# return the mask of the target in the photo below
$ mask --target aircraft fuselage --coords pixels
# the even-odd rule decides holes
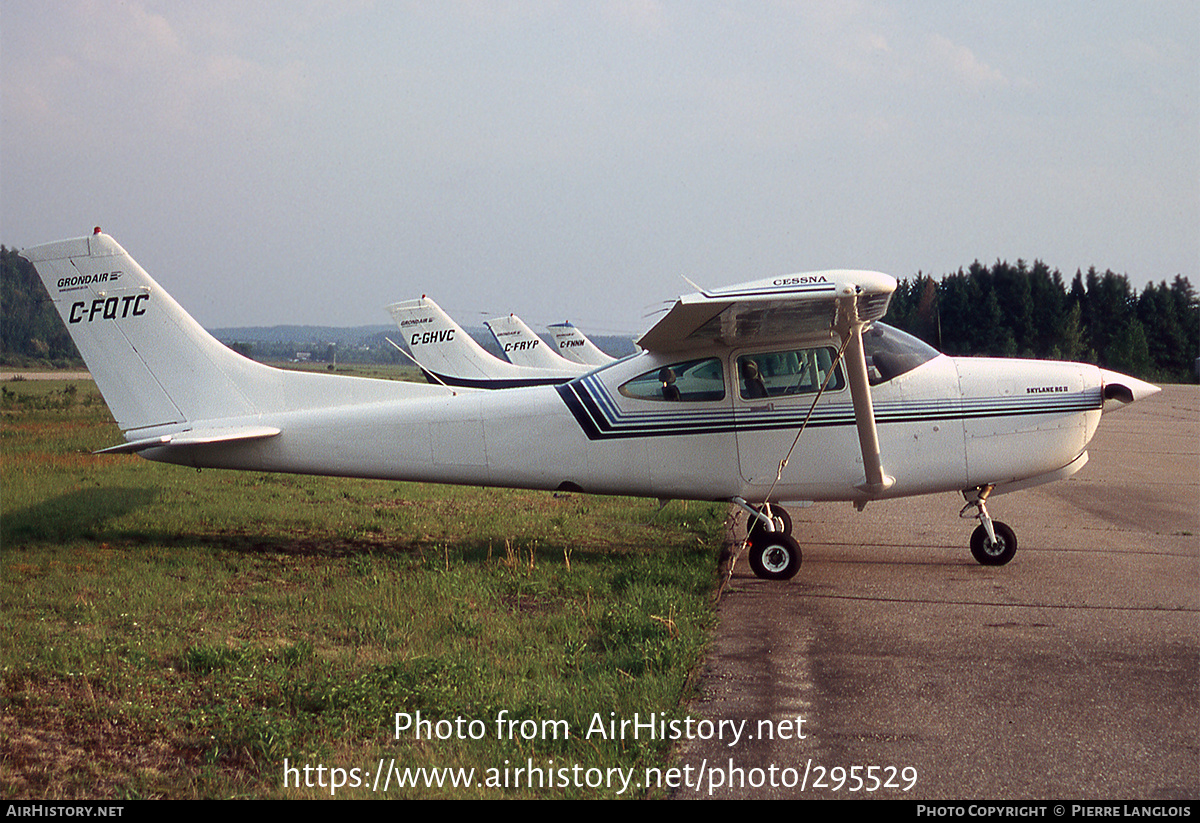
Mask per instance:
[[[694,499],[851,500],[873,499],[857,488],[864,478],[848,388],[826,388],[777,481],[776,474],[813,402],[814,393],[745,399],[732,377],[738,357],[752,351],[730,349],[716,355],[723,371],[724,397],[686,402],[626,396],[620,389],[632,379],[688,357],[642,353],[562,385],[487,391],[464,390],[452,395],[273,413],[223,421],[227,425],[277,426],[283,433],[267,440],[194,448],[146,449],[143,457],[197,466],[538,489],[576,489],[591,493]],[[1096,429],[1102,411],[1103,372],[1088,364],[940,356],[872,388],[883,465],[897,482],[879,497],[898,497],[1006,483],[1054,473],[1078,460]]]

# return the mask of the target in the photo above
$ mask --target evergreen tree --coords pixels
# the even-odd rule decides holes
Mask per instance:
[[[1020,259],[1014,266],[1000,260],[989,268],[976,261],[967,269],[947,274],[938,282],[923,273],[899,283],[886,320],[951,354],[1036,357],[1095,363],[1148,379],[1196,381],[1196,359],[1200,352],[1200,302],[1188,279],[1178,275],[1170,286],[1149,284],[1139,296],[1126,275],[1089,268],[1086,275],[1078,268],[1068,290],[1060,273],[1038,260],[1030,266]]]
[[[1060,354],[1066,350],[1065,339],[1068,310],[1067,297],[1059,271],[1051,272],[1048,265],[1036,260],[1029,274],[1029,288],[1032,312],[1031,316],[1034,338],[1032,348],[1035,357],[1048,357],[1053,347],[1057,347]],[[1076,315],[1075,333],[1078,334],[1079,315]]]
[[[1108,367],[1114,370],[1133,375],[1148,375],[1152,364],[1144,328],[1137,318],[1130,318],[1113,338],[1105,352],[1105,360]]]
[[[0,360],[13,364],[49,361],[57,365],[79,365],[81,359],[32,264],[13,250],[0,245],[0,310],[2,317],[0,324]]]
[[[1055,341],[1048,355],[1055,358],[1073,362],[1078,362],[1084,359],[1085,355],[1084,344],[1084,336],[1081,324],[1081,316],[1082,312],[1080,304],[1076,303],[1071,307],[1058,330]]]

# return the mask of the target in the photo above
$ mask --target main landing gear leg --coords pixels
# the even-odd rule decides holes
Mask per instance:
[[[986,500],[995,487],[990,484],[962,491],[967,503],[960,512],[960,517],[971,517],[981,522],[971,536],[970,547],[973,557],[982,565],[1000,566],[1007,563],[1014,557],[1017,547],[1017,542],[1014,531],[1004,523],[992,520],[986,509]],[[977,511],[974,515],[966,514],[972,507]]]
[[[781,505],[766,503],[756,508],[747,503],[745,499],[740,497],[731,498],[732,503],[746,512],[748,520],[747,525],[747,532],[749,536],[759,532],[777,532],[790,535],[792,528],[792,522],[789,514]]]

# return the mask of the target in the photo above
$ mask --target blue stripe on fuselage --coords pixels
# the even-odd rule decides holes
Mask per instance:
[[[619,408],[603,383],[590,375],[556,386],[556,390],[590,440],[703,434],[799,428],[808,414],[808,407],[775,409],[768,404],[766,409],[680,409],[678,404],[662,403],[666,408],[643,412],[627,412]],[[931,421],[1052,414],[1066,414],[1102,409],[1103,399],[1099,388],[1076,393],[1012,398],[1007,397],[880,403],[875,405],[875,418],[877,425]],[[808,427],[854,426],[855,418],[852,404],[841,403],[814,411]]]

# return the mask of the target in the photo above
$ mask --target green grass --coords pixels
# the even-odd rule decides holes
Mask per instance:
[[[88,452],[121,440],[90,382],[66,393],[64,383],[6,383],[0,431],[3,485],[0,554],[0,794],[7,798],[330,797],[330,787],[284,787],[284,765],[336,768],[373,773],[380,761],[398,768],[474,768],[479,782],[492,770],[519,766],[641,769],[666,764],[670,749],[661,741],[583,737],[594,718],[681,717],[713,618],[711,603],[723,506],[673,503],[655,517],[649,500],[183,469],[125,456],[93,456]],[[612,797],[607,787],[391,788],[385,796],[345,785],[336,797]],[[419,739],[410,731],[395,735],[396,717],[419,713],[424,720],[477,721],[485,739]],[[538,734],[496,734],[500,713]]]

